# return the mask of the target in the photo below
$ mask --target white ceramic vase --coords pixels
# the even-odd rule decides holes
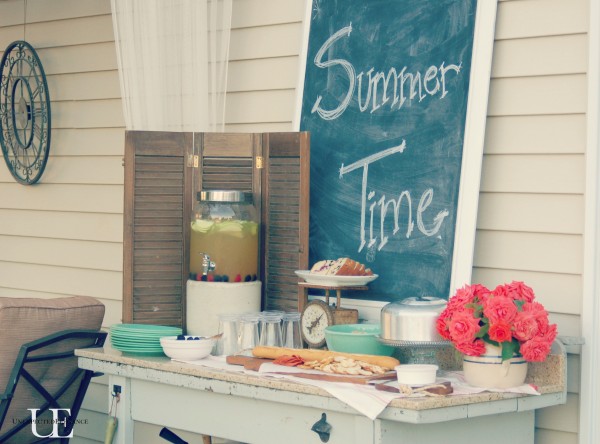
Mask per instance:
[[[486,343],[486,351],[481,356],[477,357],[463,355],[463,369],[466,382],[473,386],[477,387],[495,389],[506,389],[523,385],[527,375],[528,363],[522,356],[516,355],[512,358],[503,362],[501,348],[490,344]]]

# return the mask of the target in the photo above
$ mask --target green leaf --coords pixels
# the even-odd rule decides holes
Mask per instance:
[[[499,342],[494,341],[488,338],[484,341],[486,342],[497,347],[500,347],[501,346]]]
[[[467,309],[468,308],[475,310],[473,314],[475,318],[482,317],[483,309],[483,305],[475,303],[469,303],[464,305]]]
[[[489,329],[489,325],[488,324],[484,324],[475,336],[477,338],[483,338],[487,333]]]
[[[517,351],[519,347],[518,343],[512,341],[510,342],[506,342],[502,343],[502,361],[507,360],[512,358],[513,356]]]

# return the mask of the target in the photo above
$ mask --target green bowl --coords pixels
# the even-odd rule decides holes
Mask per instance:
[[[380,328],[379,324],[340,324],[327,327],[325,330],[325,337],[328,349],[333,351],[362,354],[389,356],[393,353],[394,347],[383,344],[378,341],[377,337],[380,333]]]

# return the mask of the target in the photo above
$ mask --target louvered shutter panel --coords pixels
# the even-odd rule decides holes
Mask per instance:
[[[192,150],[192,133],[129,131],[126,133],[125,150],[124,233],[124,265],[123,322],[178,326],[185,326],[185,284],[188,276],[189,260],[185,253],[189,248],[189,229],[187,229],[192,202],[192,169],[186,167],[188,158]]]
[[[261,139],[257,134],[219,133],[197,133],[195,136],[196,150],[199,154],[200,166],[198,177],[196,181],[196,190],[235,190],[253,193],[255,202],[260,200],[260,175],[255,172],[256,166],[256,158],[261,155]]]
[[[305,132],[299,133],[263,133],[264,166],[262,173],[262,242],[264,254],[260,256],[263,262],[261,276],[263,281],[264,307],[268,309],[275,309],[287,311],[295,311],[299,309],[299,302],[303,296],[303,290],[298,287],[298,277],[294,274],[294,270],[305,270],[308,266],[309,193],[310,148],[309,141],[309,134]]]
[[[123,322],[181,326],[185,329],[185,295],[189,268],[190,217],[197,191],[227,189],[252,192],[260,218],[261,232],[260,256],[263,299],[262,304],[265,309],[297,310],[299,298],[304,294],[298,287],[294,271],[308,267],[309,169],[309,133],[275,133],[253,134],[229,133],[183,133],[128,131],[126,135],[125,164],[124,255]]]

